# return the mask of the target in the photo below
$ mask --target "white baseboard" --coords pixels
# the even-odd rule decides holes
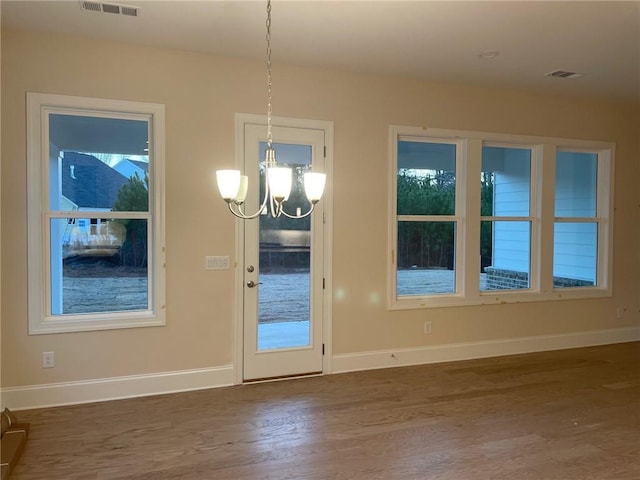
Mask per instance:
[[[640,327],[625,328],[583,332],[555,335],[536,336],[468,343],[463,343],[412,348],[394,349],[334,355],[332,359],[332,373],[338,373],[412,365],[436,363],[537,352],[637,341],[640,340]]]
[[[1,392],[2,408],[7,407],[13,410],[20,410],[121,399],[229,386],[234,384],[234,371],[232,365],[218,367],[81,381],[5,388]],[[354,371],[444,362],[564,349],[636,341],[640,341],[640,327],[625,328],[556,335],[538,336],[489,341],[363,352],[332,356],[332,374]]]
[[[84,381],[79,381],[18,387],[13,387],[2,389],[2,408],[7,407],[13,410],[19,410],[112,400],[205,389],[233,385],[233,366],[222,366],[220,367],[141,375],[108,378]]]

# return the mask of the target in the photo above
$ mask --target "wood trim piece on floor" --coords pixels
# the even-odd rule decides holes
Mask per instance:
[[[335,354],[332,359],[332,373],[340,373],[393,367],[445,362],[547,351],[576,348],[636,341],[640,341],[640,327],[622,328],[554,335],[546,335],[485,341],[389,350],[371,351],[348,354]]]
[[[234,370],[232,365],[211,368],[98,379],[82,381],[5,388],[1,390],[2,407],[19,410],[86,403],[229,386],[234,384]],[[640,327],[625,328],[554,335],[549,335],[433,346],[333,355],[332,360],[332,373],[444,362],[592,346],[636,341],[640,341]]]

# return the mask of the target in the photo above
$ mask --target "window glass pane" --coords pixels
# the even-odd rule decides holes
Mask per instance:
[[[482,146],[481,196],[481,216],[529,216],[530,210],[531,149]]]
[[[455,246],[455,222],[408,222],[400,221],[398,226],[397,283],[397,296],[455,293],[455,272],[454,268]]]
[[[481,221],[481,259],[480,290],[507,290],[526,289],[530,288],[531,229],[530,222],[512,221]]]
[[[598,223],[586,223],[556,222],[554,229],[553,283],[555,288],[562,288],[592,286],[596,285],[597,280],[598,228]]]
[[[409,141],[398,141],[397,201],[397,215],[455,215],[456,158],[456,146],[452,144],[433,143]]]
[[[148,276],[147,220],[139,219],[118,219],[88,218],[84,219],[58,218],[51,220],[51,250],[50,255],[51,315],[57,315],[142,310],[149,309]]]
[[[148,211],[148,188],[128,192],[126,187],[135,181],[145,186],[148,182],[149,167],[148,152],[148,121],[56,114],[50,114],[49,119],[50,154],[49,165],[49,194],[50,210],[59,211],[104,211],[115,210]]]
[[[556,159],[555,204],[555,217],[577,217],[588,218],[597,216],[596,206],[597,202],[597,161],[598,155],[594,153],[587,153],[563,151],[558,151]]]

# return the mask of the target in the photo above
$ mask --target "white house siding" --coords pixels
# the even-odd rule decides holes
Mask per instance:
[[[583,218],[596,217],[597,193],[597,155],[592,153],[583,153],[559,151],[557,155],[556,164],[555,217],[578,217]],[[582,280],[595,283],[596,279],[597,251],[597,224],[593,223],[556,223],[554,231],[554,262],[553,269],[554,277],[558,277]]]
[[[530,188],[530,151],[526,149],[485,148],[483,154],[483,164],[485,155],[504,155],[503,170],[494,172],[494,216],[529,216]],[[493,235],[493,267],[497,268],[526,273],[528,274],[530,262],[530,227],[529,222],[498,222],[494,222]]]
[[[553,263],[554,285],[559,286],[578,286],[596,283],[597,248],[597,223],[556,222],[554,233],[554,254]],[[596,216],[597,194],[597,154],[558,151],[556,164],[555,217],[591,218]],[[499,170],[494,170],[494,216],[529,216],[530,180],[530,163],[526,161],[529,156],[529,150],[488,147],[483,150],[483,166],[498,165],[501,155],[503,167]],[[504,281],[499,278],[489,282],[490,288],[526,288],[530,261],[530,224],[526,222],[497,222],[493,226],[493,261],[488,273],[497,277],[505,277]]]

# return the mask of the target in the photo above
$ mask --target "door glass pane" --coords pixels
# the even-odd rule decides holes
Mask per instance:
[[[148,272],[147,261],[147,220],[141,219],[65,218],[57,218],[50,221],[51,243],[50,259],[51,315],[61,315],[145,310],[149,308]]]
[[[456,145],[449,144],[409,141],[398,141],[397,204],[397,215],[455,215],[456,159]]]
[[[554,231],[553,280],[554,288],[565,288],[591,286],[597,285],[597,251],[598,223],[556,222]]]
[[[274,218],[268,214],[260,216],[259,224],[259,275],[258,302],[258,350],[281,348],[303,347],[311,345],[310,282],[310,252],[311,243],[310,216],[303,219],[290,219],[284,216]],[[311,207],[304,193],[303,174],[311,169],[312,151],[310,145],[274,144],[279,165],[285,164],[293,170],[292,190],[289,198],[285,205],[285,210],[291,214],[296,214],[298,209],[304,214]],[[260,158],[264,159],[266,144],[260,143]],[[260,166],[261,186],[263,185],[264,162]]]
[[[400,221],[398,226],[397,283],[397,296],[444,294],[455,293],[455,222],[412,222]]]

